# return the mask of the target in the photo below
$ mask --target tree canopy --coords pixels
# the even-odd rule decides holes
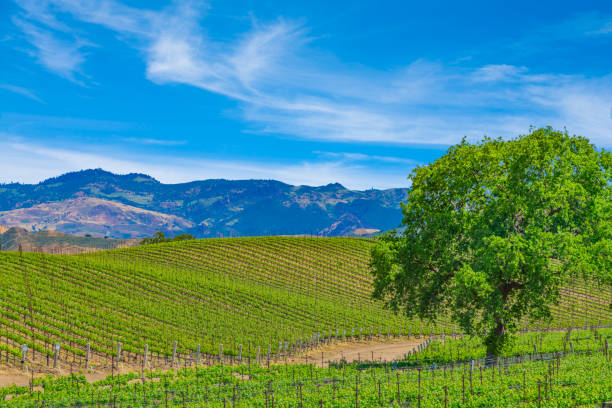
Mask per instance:
[[[166,237],[162,231],[158,231],[160,232],[155,233],[153,237],[145,238],[141,241],[141,245],[153,244],[158,243],[178,241],[192,240],[196,238],[191,234],[180,234],[173,237]]]
[[[465,140],[449,149],[443,157],[428,165],[416,168],[409,177],[412,183],[407,199],[402,205],[404,232],[400,235],[392,233],[381,236],[372,251],[371,267],[375,282],[374,297],[385,301],[387,306],[410,317],[432,320],[447,314],[468,334],[483,336],[489,355],[497,355],[524,319],[543,322],[552,318],[550,305],[558,301],[561,289],[572,276],[582,276],[608,285],[612,280],[612,154],[602,149],[598,149],[585,138],[547,128],[541,128],[511,140],[485,138],[474,145]]]

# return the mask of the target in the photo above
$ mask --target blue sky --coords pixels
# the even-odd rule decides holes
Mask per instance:
[[[36,182],[67,171],[97,167],[121,173],[145,172],[166,183],[211,178],[245,179],[250,178],[278,179],[293,184],[321,185],[336,181],[355,189],[407,186],[406,177],[415,166],[433,161],[464,136],[474,141],[484,135],[510,137],[526,133],[530,126],[551,126],[588,137],[598,146],[612,148],[612,1],[510,1],[392,1],[386,2],[328,1],[137,1],[20,0],[0,2],[0,181]]]

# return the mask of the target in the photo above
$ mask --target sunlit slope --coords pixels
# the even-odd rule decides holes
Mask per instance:
[[[369,252],[373,241],[355,238],[259,237],[253,238],[212,239],[153,245],[74,256],[64,256],[0,252],[0,347],[18,354],[18,344],[27,344],[44,353],[51,353],[50,344],[61,342],[63,349],[82,355],[88,342],[96,353],[114,353],[117,341],[121,342],[124,350],[140,353],[146,343],[151,351],[170,354],[175,340],[181,352],[193,350],[200,344],[202,352],[218,353],[220,343],[224,343],[224,353],[235,353],[241,343],[245,354],[254,354],[257,346],[265,350],[270,343],[274,351],[278,342],[304,340],[316,332],[351,333],[351,329],[378,332],[419,332],[422,326],[417,322],[409,322],[383,309],[380,304],[371,300],[371,278],[368,271]],[[585,283],[577,283],[569,289],[556,310],[556,325],[612,323],[612,314],[608,307],[612,294],[609,288],[594,288]],[[433,330],[439,332],[442,324],[436,323]],[[425,323],[423,330],[429,332],[432,326]],[[447,333],[453,329],[445,325]]]

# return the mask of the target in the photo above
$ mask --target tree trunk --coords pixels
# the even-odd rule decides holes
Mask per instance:
[[[500,317],[496,316],[495,319],[495,327],[491,331],[485,340],[487,351],[485,363],[486,367],[489,367],[494,364],[501,350],[501,348],[505,340],[506,335],[504,322],[502,321]]]
[[[487,352],[485,364],[488,366],[492,365],[496,360],[502,350],[508,339],[508,334],[506,331],[506,321],[502,320],[501,311],[493,314],[494,322],[494,326],[485,339],[485,344],[487,348]],[[523,287],[523,284],[512,282],[506,282],[498,288],[501,294],[502,308],[503,310],[507,310],[507,306],[509,295],[512,291]]]

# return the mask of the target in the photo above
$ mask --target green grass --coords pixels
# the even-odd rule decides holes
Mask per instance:
[[[130,353],[142,353],[146,343],[150,351],[167,355],[172,354],[173,342],[177,341],[179,353],[189,354],[199,345],[203,353],[217,354],[221,343],[225,354],[237,354],[241,344],[245,355],[254,356],[258,346],[264,354],[270,344],[274,354],[280,341],[292,344],[310,339],[316,333],[358,334],[360,330],[385,333],[452,332],[452,325],[446,321],[423,324],[396,316],[371,299],[371,277],[368,270],[369,252],[374,241],[354,238],[259,237],[253,238],[213,239],[160,244],[70,256],[1,252],[0,258],[0,343],[4,352],[18,357],[20,344],[26,344],[40,356],[51,355],[53,343],[61,343],[64,354],[60,358],[81,361],[89,342],[93,352],[103,356],[116,353],[116,342],[122,342],[122,349]],[[595,288],[584,282],[577,282],[565,291],[560,304],[555,306],[553,327],[590,324],[612,324],[612,313],[608,307],[612,294],[610,288]]]

